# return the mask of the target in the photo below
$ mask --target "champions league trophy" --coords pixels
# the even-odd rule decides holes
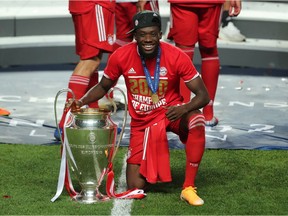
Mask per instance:
[[[70,185],[70,189],[74,190],[69,173],[70,170],[74,174],[82,190],[80,193],[74,192],[72,196],[74,200],[83,203],[93,203],[101,201],[109,200],[109,196],[102,194],[99,190],[103,179],[109,169],[108,167],[112,162],[116,154],[123,135],[126,124],[127,114],[127,104],[126,97],[123,91],[116,87],[115,87],[107,93],[109,99],[113,106],[114,110],[113,112],[105,108],[81,108],[79,112],[68,112],[65,121],[64,128],[64,143],[61,136],[62,145],[63,143],[61,166],[59,176],[57,193],[51,201],[54,202],[60,195],[63,189],[64,183],[66,180],[68,175]],[[116,144],[117,134],[117,125],[112,121],[111,116],[116,113],[117,108],[115,103],[109,96],[114,89],[118,90],[123,94],[125,102],[125,112],[124,114],[122,130]],[[56,124],[58,127],[58,133],[60,131],[57,119],[56,105],[58,96],[64,92],[70,92],[73,96],[73,100],[75,100],[75,96],[72,90],[68,89],[63,89],[58,92],[55,99],[54,108]]]

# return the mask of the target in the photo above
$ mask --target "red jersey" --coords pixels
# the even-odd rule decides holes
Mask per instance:
[[[153,104],[151,97],[152,93],[149,87],[148,87],[140,56],[138,52],[136,42],[133,42],[118,49],[111,55],[104,71],[104,76],[112,80],[117,80],[122,74],[124,77],[125,83],[127,87],[128,105],[129,113],[131,117],[131,126],[139,127],[139,129],[145,128],[159,121],[165,117],[166,110],[164,106],[170,106],[182,103],[183,99],[180,93],[179,88],[180,78],[182,78],[186,83],[200,75],[196,70],[189,57],[182,51],[178,48],[165,42],[160,42],[161,51],[160,64],[160,74],[159,85],[157,93],[159,97],[158,103]],[[156,58],[144,61],[150,73],[152,80],[154,79],[154,72],[156,65]]]
[[[91,1],[85,0],[69,0],[69,9],[70,13],[77,14],[82,14],[87,12],[91,10],[95,7],[95,4],[101,5],[103,7],[113,12],[115,11],[115,4],[116,6],[115,0],[89,0]]]

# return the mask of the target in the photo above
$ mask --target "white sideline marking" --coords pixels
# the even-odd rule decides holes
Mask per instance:
[[[111,216],[119,216],[121,215],[130,216],[131,207],[133,200],[134,199],[114,199],[113,203],[113,207],[111,211]],[[125,156],[123,162],[122,170],[121,171],[121,175],[119,179],[118,186],[117,190],[115,191],[118,193],[125,191],[126,191],[126,169],[126,162],[127,156]]]

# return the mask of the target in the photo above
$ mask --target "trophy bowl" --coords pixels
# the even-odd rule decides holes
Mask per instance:
[[[66,137],[68,142],[67,151],[67,159],[69,168],[75,176],[82,190],[79,194],[74,197],[75,201],[86,203],[91,203],[108,200],[110,198],[100,192],[99,188],[108,168],[108,164],[112,160],[116,150],[117,125],[111,120],[110,116],[111,112],[109,110],[94,108],[81,108],[80,112],[73,113],[73,123],[69,126],[65,128]]]

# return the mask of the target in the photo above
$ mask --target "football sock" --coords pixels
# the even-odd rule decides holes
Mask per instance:
[[[187,139],[185,143],[186,161],[186,165],[185,180],[183,185],[183,189],[190,186],[194,187],[195,185],[195,180],[198,170],[205,148],[205,125],[204,118],[202,114],[198,114],[190,117],[189,122],[189,131]]]
[[[68,85],[68,88],[72,90],[74,92],[75,96],[76,99],[80,99],[86,93],[88,86],[89,82],[89,78],[87,77],[82,76],[78,75],[72,75],[70,78]],[[62,128],[64,127],[64,123],[66,115],[68,111],[64,109],[61,120],[60,119],[59,127]],[[72,98],[72,95],[69,91],[67,94],[66,101],[68,101],[68,99]]]
[[[193,46],[187,47],[183,47],[179,45],[181,47],[179,47],[187,56],[188,54],[188,57],[192,60],[193,60],[195,47]]]
[[[220,69],[220,63],[218,55],[217,47],[209,48],[205,48],[201,47],[200,50],[202,60],[201,71],[201,76],[205,85],[207,89],[211,100],[209,104],[203,108],[203,113],[205,117],[205,119],[209,121],[213,118],[214,114],[213,107],[213,103],[215,99],[217,88],[218,80]]]

